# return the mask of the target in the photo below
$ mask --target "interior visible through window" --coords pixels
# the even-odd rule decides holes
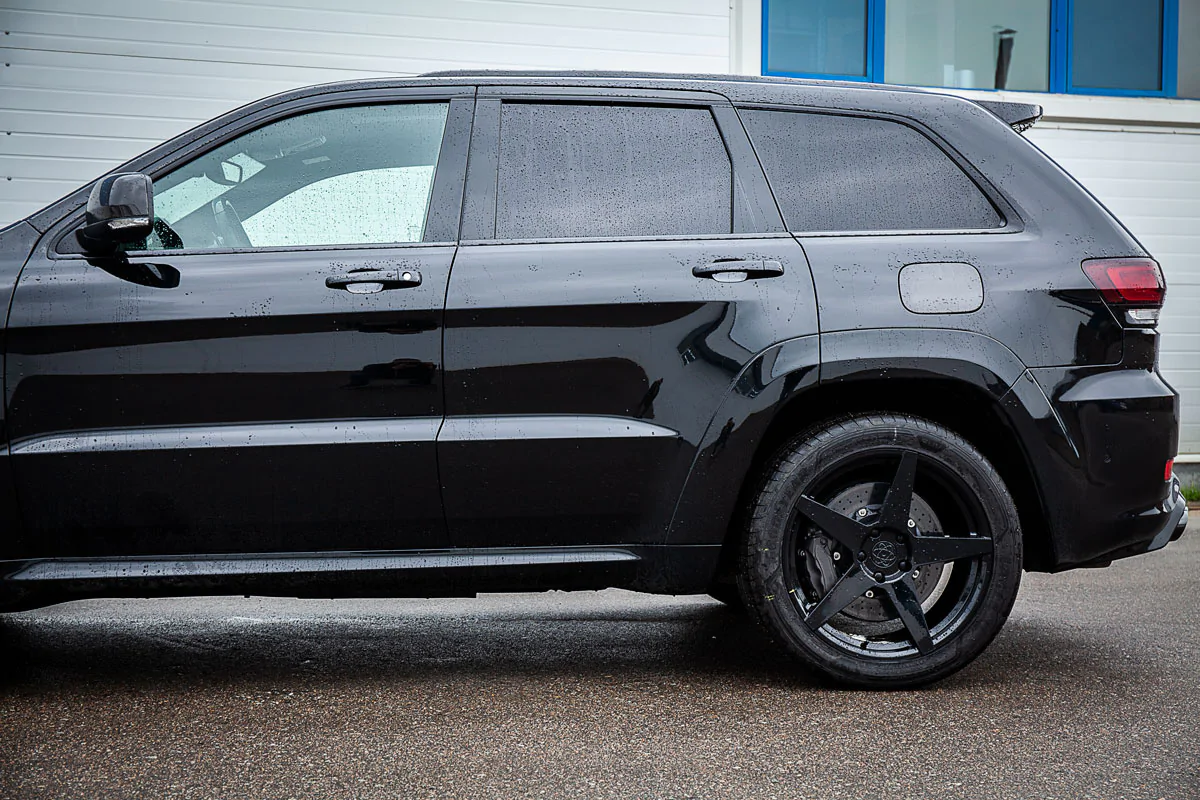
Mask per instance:
[[[446,102],[364,106],[329,109],[284,119],[239,137],[154,181],[155,222],[153,235],[126,250],[242,248],[421,242],[448,106]]]

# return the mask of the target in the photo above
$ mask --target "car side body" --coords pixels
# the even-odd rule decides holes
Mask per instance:
[[[701,593],[730,578],[742,511],[777,448],[815,422],[851,413],[914,413],[958,434],[992,462],[1017,504],[1027,571],[1061,571],[1155,550],[1182,532],[1187,510],[1168,466],[1178,447],[1178,396],[1157,372],[1158,332],[1120,316],[1080,266],[1088,260],[1150,257],[1113,215],[1012,127],[1037,115],[1029,106],[984,105],[936,92],[812,81],[587,73],[549,75],[482,73],[334,84],[293,91],[253,103],[177,137],[113,171],[161,177],[247,132],[309,112],[393,104],[437,104],[445,118],[420,241],[388,244],[153,249],[99,257],[78,245],[89,186],[0,232],[0,298],[5,302],[5,455],[0,464],[0,608],[15,610],[81,597],[229,593],[301,596],[439,596],[491,591],[620,587],[659,593]],[[538,170],[540,133],[554,126],[592,132],[610,124],[632,143],[673,129],[689,148],[673,168],[687,218],[676,231],[649,217],[645,227],[606,229]],[[821,176],[798,135],[850,140],[864,124],[899,133],[876,205],[968,222],[917,228],[838,230],[845,194],[862,175]],[[964,186],[931,197],[927,150]],[[368,294],[341,291],[368,276]],[[561,228],[543,236],[539,224],[552,217]],[[713,230],[688,228],[707,214]],[[672,194],[650,180],[647,195]]]

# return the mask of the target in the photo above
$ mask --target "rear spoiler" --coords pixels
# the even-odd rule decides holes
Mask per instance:
[[[1032,127],[1042,117],[1043,111],[1041,105],[1011,102],[977,100],[976,103],[997,116],[1012,127],[1016,132],[1022,132]]]

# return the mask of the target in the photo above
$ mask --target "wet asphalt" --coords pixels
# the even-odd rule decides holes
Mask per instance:
[[[832,689],[773,652],[743,618],[705,597],[660,598],[620,591],[485,596],[477,599],[320,601],[228,598],[86,601],[0,618],[0,798],[746,798],[1200,798],[1200,539],[1191,532],[1161,553],[1058,576],[1028,575],[1006,630],[976,663],[935,687],[919,691],[875,693]]]

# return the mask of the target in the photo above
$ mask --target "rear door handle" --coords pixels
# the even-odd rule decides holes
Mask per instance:
[[[326,278],[325,284],[328,288],[344,290],[356,294],[365,294],[394,289],[415,287],[421,285],[422,279],[420,271],[396,267],[383,269],[365,268],[351,270],[347,273]]]
[[[719,282],[738,282],[750,279],[757,279],[781,276],[785,273],[781,262],[772,260],[750,259],[752,260],[722,260],[693,268],[692,272],[695,277],[710,278]]]

